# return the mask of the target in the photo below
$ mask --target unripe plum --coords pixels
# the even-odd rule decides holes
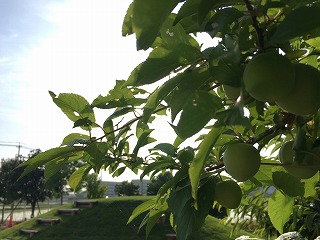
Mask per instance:
[[[302,155],[302,159],[297,159],[296,156],[293,146],[294,141],[288,141],[281,146],[279,153],[279,158],[280,162],[284,164],[283,166],[286,171],[291,175],[299,179],[306,179],[310,178],[316,174],[319,170],[319,165],[315,164],[317,160],[311,158],[313,156],[308,154]]]
[[[216,184],[215,195],[215,200],[220,204],[225,207],[230,209],[234,209],[238,207],[240,204],[242,197],[242,193],[241,189],[237,183],[235,181],[231,180],[224,180],[226,181],[221,181]]]
[[[239,87],[235,87],[228,85],[224,85],[222,86],[224,91],[227,98],[231,100],[237,100],[240,95],[241,88]]]
[[[295,80],[295,73],[293,65],[287,58],[277,53],[270,52],[260,54],[251,59],[244,70],[243,79],[246,91],[254,98],[260,101],[269,102],[273,102],[286,95],[291,92],[293,88]]]
[[[256,174],[260,167],[261,159],[260,155],[258,151],[255,147],[250,144],[244,143],[235,143],[227,146],[227,147],[224,153],[223,160],[225,167],[227,171],[232,177],[238,181],[245,181],[252,177]]]
[[[276,101],[277,105],[286,111],[287,111],[296,115],[302,115],[313,114],[319,109],[320,105],[319,89],[320,83],[320,74],[318,70],[308,65],[302,64],[294,64],[295,72],[295,82],[294,87],[292,91],[286,95],[280,98]]]

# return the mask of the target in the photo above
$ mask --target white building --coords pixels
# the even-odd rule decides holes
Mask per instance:
[[[106,181],[102,181],[101,184],[109,186],[108,187],[108,189],[106,193],[106,196],[110,197],[114,197],[117,196],[115,192],[115,187],[116,185],[121,183],[122,182]],[[137,180],[132,180],[132,181],[134,184],[139,186],[139,194],[144,196],[147,195],[147,184],[151,181],[149,180],[143,180],[135,179]]]

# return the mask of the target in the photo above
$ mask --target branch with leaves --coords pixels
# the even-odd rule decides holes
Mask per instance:
[[[320,9],[317,2],[305,0],[301,3],[284,1],[225,1],[133,0],[124,18],[122,36],[136,34],[138,50],[151,49],[148,58],[133,69],[127,80],[118,80],[106,96],[100,95],[91,103],[77,94],[62,93],[58,96],[50,92],[53,101],[80,131],[66,136],[60,147],[48,150],[24,164],[26,175],[36,167],[45,165],[48,179],[58,171],[60,162],[81,160],[86,163],[70,177],[69,184],[76,187],[92,169],[98,173],[102,168],[117,177],[127,169],[151,178],[167,169],[174,170],[174,178],[163,184],[155,198],[137,208],[130,217],[129,222],[142,213],[147,213],[145,220],[147,236],[155,223],[155,219],[170,209],[173,218],[172,224],[179,240],[187,239],[200,228],[213,204],[226,199],[238,199],[237,205],[251,192],[262,186],[275,186],[276,190],[268,206],[268,213],[275,228],[281,233],[289,219],[296,197],[313,197],[312,185],[320,179],[318,174],[304,181],[287,172],[289,166],[295,167],[297,163],[308,168],[318,167],[307,163],[318,154],[320,134],[317,127],[320,120],[315,110],[306,114],[291,113],[278,105],[277,100],[256,99],[244,82],[244,71],[257,55],[262,55],[270,51],[288,63],[289,68],[295,64],[313,66],[315,75],[303,74],[318,79],[318,53],[319,41],[317,31],[320,24]],[[257,160],[252,176],[235,182],[225,174],[225,151],[234,144],[249,149]],[[153,133],[153,119],[163,114],[176,135],[161,143]],[[260,156],[261,149],[274,154],[286,143],[294,140],[291,162],[268,161]],[[217,196],[220,184],[230,185],[241,197]],[[107,116],[103,124],[97,124],[95,117],[95,109],[105,110]],[[198,33],[207,33],[212,39],[208,46],[194,36]],[[265,70],[265,65],[252,76],[265,75],[271,76],[282,71]],[[309,101],[302,94],[302,100],[295,105]],[[95,128],[103,132],[100,136],[95,136]],[[249,164],[240,168],[245,170],[253,167]],[[140,150],[149,147],[149,154]],[[274,61],[268,67],[280,64]],[[239,185],[244,186],[245,191],[241,191]],[[241,151],[235,156],[242,157]],[[314,101],[318,104],[318,94]],[[276,212],[287,213],[280,216]],[[285,55],[280,57],[279,52]]]

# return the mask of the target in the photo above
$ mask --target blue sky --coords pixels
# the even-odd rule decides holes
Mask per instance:
[[[55,105],[48,93],[48,89],[58,94],[62,92],[70,92],[82,95],[90,102],[100,94],[105,95],[113,86],[116,79],[126,79],[134,68],[147,57],[147,52],[136,52],[134,36],[123,38],[121,34],[122,21],[131,0],[112,1],[100,0],[2,0],[0,4],[0,144],[19,144],[31,148],[39,148],[43,151],[59,145],[64,137],[73,131],[72,124]],[[0,146],[0,158],[14,157],[18,151],[18,147],[10,147]],[[29,149],[22,147],[21,152],[25,157],[28,153]]]
[[[8,142],[13,144],[19,142],[26,146],[45,150],[59,145],[63,137],[72,131],[72,124],[51,101],[48,90],[58,93],[63,92],[72,92],[85,96],[90,102],[100,94],[106,94],[113,85],[116,79],[126,79],[134,67],[146,58],[147,52],[136,52],[134,35],[123,39],[121,35],[122,20],[131,1],[127,0],[115,1],[96,0],[92,1],[86,0],[12,0],[0,2],[0,99],[0,142]],[[17,152],[17,147],[2,147],[0,149],[0,158],[13,157]],[[29,150],[25,149],[22,153],[26,155]]]

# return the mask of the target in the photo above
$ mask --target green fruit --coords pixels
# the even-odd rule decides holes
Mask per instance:
[[[279,159],[281,163],[286,164],[292,164],[294,159],[295,153],[293,149],[293,145],[294,141],[287,141],[289,142],[285,142],[280,148],[279,153]]]
[[[293,90],[288,94],[280,98],[275,102],[284,110],[297,115],[301,115],[314,114],[320,106],[319,90],[320,78],[320,74],[318,70],[308,65],[302,64],[294,64],[295,72],[295,82]]]
[[[238,207],[240,204],[242,197],[242,193],[241,189],[238,184],[234,181],[230,180],[226,180],[224,181],[219,182],[216,184],[215,195],[215,200],[220,204],[225,207],[230,209],[234,209]]]
[[[254,98],[260,101],[266,101],[273,102],[286,95],[291,92],[293,88],[295,80],[295,73],[293,65],[288,59],[281,55],[274,53],[264,53],[258,55],[251,60],[249,62],[244,70],[243,79],[246,91]]]
[[[240,95],[241,88],[239,87],[235,87],[227,85],[222,85],[224,91],[227,98],[231,100],[237,100]]]
[[[181,163],[187,163],[192,161],[194,157],[194,149],[190,147],[187,147],[181,150],[177,153],[177,157]]]
[[[260,155],[257,149],[250,144],[244,143],[236,143],[228,145],[224,153],[223,160],[225,167],[227,171],[232,177],[238,181],[245,181],[252,177],[256,174],[259,169],[261,161]]]
[[[291,175],[299,179],[306,179],[310,178],[316,174],[319,170],[319,164],[317,164],[317,160],[313,158],[311,154],[299,154],[299,155],[298,159],[297,157],[294,150],[293,149],[293,141],[288,141],[282,145],[279,151],[279,159],[282,164],[284,164],[283,166],[286,171]]]

